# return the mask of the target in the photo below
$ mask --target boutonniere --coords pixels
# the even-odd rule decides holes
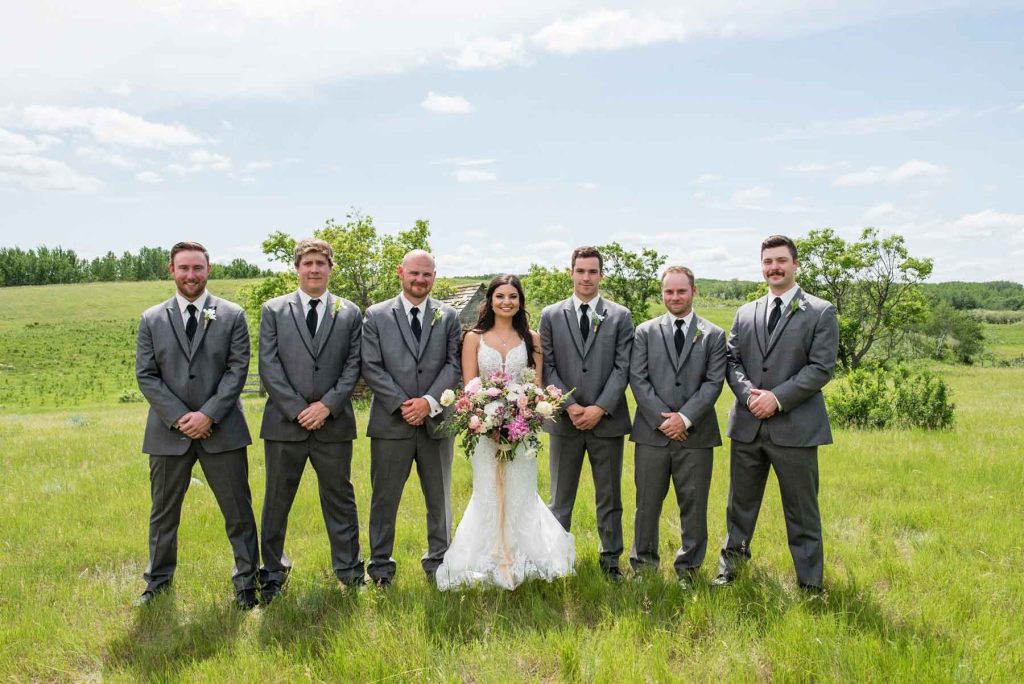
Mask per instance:
[[[705,336],[706,330],[706,326],[702,323],[697,326],[693,339],[694,345]]]
[[[216,309],[207,307],[202,310],[202,312],[204,323],[204,330],[210,322],[216,320]]]
[[[593,325],[593,329],[596,333],[599,329],[601,324],[603,323],[607,316],[607,313],[603,313],[595,311],[594,314]]]
[[[442,319],[443,314],[440,308],[438,308],[433,311],[431,326],[432,328],[435,324]]]
[[[791,301],[790,308],[790,315],[795,314],[798,310],[802,311],[806,310],[807,304],[806,300],[796,297]]]
[[[334,298],[334,302],[331,315],[332,315],[332,318],[336,317],[337,313],[347,307],[343,299],[339,297]]]

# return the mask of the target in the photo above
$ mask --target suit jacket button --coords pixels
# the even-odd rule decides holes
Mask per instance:
[[[314,371],[318,371],[319,370],[319,366],[315,366],[314,369]]]
[[[582,370],[583,373],[586,373],[588,369],[584,368]]]
[[[196,377],[195,375],[191,374],[190,373],[189,378],[190,380],[194,380]]]
[[[422,374],[422,369],[418,369],[418,374]]]
[[[675,381],[675,386],[677,386],[677,387],[681,385],[681,383],[677,381],[676,383]]]
[[[768,372],[769,370],[770,369],[766,366],[763,366],[762,368],[762,372]]]

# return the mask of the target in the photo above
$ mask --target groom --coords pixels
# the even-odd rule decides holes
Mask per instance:
[[[625,398],[634,328],[629,310],[602,297],[598,289],[603,276],[603,258],[595,247],[580,247],[573,251],[570,272],[574,293],[569,299],[547,306],[542,312],[540,326],[543,354],[543,380],[571,394],[566,402],[565,415],[559,422],[546,422],[545,430],[550,433],[551,510],[565,530],[569,532],[584,456],[589,456],[595,488],[598,531],[601,545],[600,567],[612,581],[620,580],[619,558],[623,551],[621,485],[624,439],[630,428],[630,418]]]
[[[392,583],[397,568],[393,555],[396,519],[403,490],[414,461],[426,504],[428,549],[421,562],[428,578],[432,580],[448,546],[451,532],[450,473],[453,456],[453,439],[438,430],[442,411],[439,401],[442,391],[455,387],[460,381],[459,349],[462,330],[455,309],[430,297],[436,274],[434,258],[424,250],[414,250],[406,254],[398,271],[402,292],[395,298],[371,306],[365,312],[362,337],[362,374],[373,395],[367,433],[371,440],[371,503],[369,521],[371,556],[367,571],[373,583],[384,588]]]

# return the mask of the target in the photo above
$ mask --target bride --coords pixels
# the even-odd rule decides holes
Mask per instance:
[[[575,555],[574,536],[565,531],[537,494],[537,463],[535,455],[528,454],[523,443],[518,446],[513,460],[507,462],[496,460],[497,444],[487,437],[480,439],[472,456],[473,492],[468,506],[436,575],[437,587],[443,591],[476,584],[490,584],[511,590],[530,577],[550,580],[572,574]],[[463,382],[500,371],[514,375],[527,366],[536,369],[539,382],[542,359],[539,334],[529,329],[525,296],[519,279],[513,275],[498,275],[490,282],[476,325],[465,335],[462,353]]]

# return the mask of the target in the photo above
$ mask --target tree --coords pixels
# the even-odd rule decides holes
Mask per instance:
[[[981,323],[966,312],[958,309],[949,303],[940,300],[929,311],[928,319],[924,327],[924,332],[931,342],[931,357],[940,360],[952,358],[962,363],[971,364],[984,349],[984,335]]]
[[[796,240],[801,264],[796,279],[805,291],[828,300],[835,305],[839,320],[840,334],[838,359],[841,366],[847,369],[857,368],[878,342],[883,350],[896,350],[901,341],[926,319],[927,309],[920,285],[932,273],[932,260],[910,257],[901,234],[882,238],[876,228],[863,229],[859,239],[848,243],[838,236],[833,229],[812,230],[806,238]]]
[[[550,268],[531,263],[528,273],[523,280],[523,285],[528,302],[540,308],[567,298],[573,293],[573,287],[568,268]]]
[[[666,257],[654,250],[646,248],[639,252],[630,252],[616,242],[598,247],[603,257],[605,275],[601,288],[614,301],[630,309],[635,325],[647,320],[650,300],[658,295],[660,291],[659,269],[666,262]]]

